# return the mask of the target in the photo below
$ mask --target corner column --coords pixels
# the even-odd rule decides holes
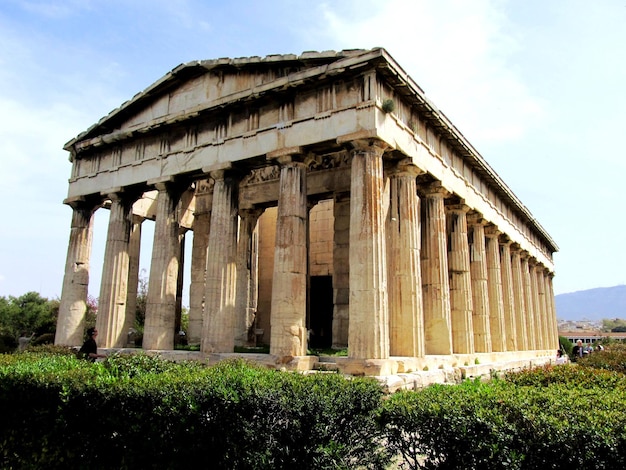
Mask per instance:
[[[494,225],[490,225],[485,228],[486,246],[488,291],[489,295],[489,325],[493,351],[498,352],[506,351],[506,337],[504,317],[503,284],[501,270],[500,251],[498,239],[500,233]]]
[[[306,172],[306,165],[300,159],[301,149],[290,149],[269,154],[267,158],[279,160],[280,174],[276,230],[273,279],[272,284],[270,353],[278,357],[305,356],[307,351],[307,332],[306,328],[308,253],[307,247],[308,231],[308,218]]]
[[[421,189],[425,197],[422,206],[422,223],[423,221],[421,259],[422,275],[422,293],[424,313],[425,345],[425,351],[427,355],[452,355],[452,340],[450,295],[448,269],[446,226],[444,199],[448,192],[438,183]]]
[[[474,334],[474,347],[476,352],[492,352],[492,341],[490,327],[489,288],[488,283],[488,268],[486,251],[485,232],[485,220],[477,213],[472,213],[468,215],[469,230],[468,228],[470,263],[471,285],[473,308],[473,314],[472,319]]]
[[[84,327],[87,304],[89,276],[89,266],[91,253],[93,233],[93,214],[97,208],[97,204],[87,203],[80,201],[68,203],[72,208],[72,216],[69,243],[66,259],[65,270],[55,338],[55,345],[80,346],[84,340]]]
[[[237,181],[223,169],[209,173],[214,182],[213,197],[208,245],[208,253],[206,275],[204,319],[201,343],[201,351],[205,353],[232,353],[235,345],[235,317],[237,274],[238,201],[237,194]]]
[[[466,215],[469,209],[466,205],[457,204],[446,207],[447,216],[448,252],[449,273],[453,348],[453,353],[468,354],[474,353],[474,335],[472,318],[473,312],[472,291],[470,269],[469,246]]]
[[[157,200],[157,207],[146,309],[146,316],[144,330],[143,349],[150,350],[170,350],[174,348],[175,325],[180,249],[177,206],[183,189],[173,182],[159,182],[154,185],[158,191]]]
[[[425,353],[421,286],[420,247],[420,211],[416,188],[416,176],[422,172],[409,160],[400,162],[390,173],[390,204],[387,223],[388,249],[389,332],[390,354],[394,356],[423,357]]]
[[[357,140],[351,142],[354,147],[351,169],[350,235],[349,258],[350,270],[349,343],[348,354],[350,358],[365,359],[389,359],[389,322],[387,296],[387,266],[385,236],[383,156],[386,144],[373,140]]]

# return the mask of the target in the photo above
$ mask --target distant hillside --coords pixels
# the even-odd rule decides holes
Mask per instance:
[[[558,320],[572,320],[576,321],[585,320],[596,320],[620,318],[625,320],[626,316],[626,285],[619,285],[619,286],[603,288],[597,288],[569,293],[556,295],[555,300]]]

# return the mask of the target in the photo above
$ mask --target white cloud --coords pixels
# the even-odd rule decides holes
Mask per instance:
[[[527,132],[530,124],[543,119],[542,101],[532,95],[517,72],[511,56],[521,45],[501,8],[502,2],[487,0],[464,1],[456,0],[420,1],[412,0],[392,0],[381,2],[360,0],[353,4],[354,14],[335,11],[335,4],[324,4],[325,34],[334,38],[343,47],[384,47],[425,91],[438,108],[475,144],[521,139]],[[364,10],[372,12],[366,17],[360,16]]]

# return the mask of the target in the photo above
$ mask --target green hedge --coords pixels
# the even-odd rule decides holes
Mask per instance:
[[[472,469],[614,469],[626,466],[626,376],[620,371],[626,352],[618,348],[591,355],[595,362],[585,359],[574,365],[547,367],[511,374],[489,382],[467,381],[460,385],[437,385],[415,392],[400,392],[386,397],[376,381],[364,378],[347,379],[337,374],[304,375],[263,369],[240,361],[223,363],[209,369],[197,363],[176,364],[144,355],[111,357],[97,364],[78,359],[66,349],[48,346],[24,354],[0,355],[0,468],[160,468],[297,469],[354,468]]]
[[[562,469],[582,468],[607,469],[624,468],[626,461],[626,378],[620,373],[588,369],[568,365],[540,369],[508,375],[506,380],[496,380],[486,383],[468,381],[458,386],[435,385],[418,393],[404,392],[395,394],[383,404],[379,417],[381,424],[385,427],[390,450],[403,456],[407,468],[440,469]]]
[[[176,365],[145,356],[114,358],[94,364],[68,356],[13,355],[0,358],[0,407],[3,411],[0,439],[2,468],[251,468],[355,468],[383,468],[389,457],[378,443],[380,437],[374,416],[383,392],[375,381],[364,379],[347,380],[336,374],[301,375],[260,369],[241,362],[227,363],[211,368],[202,368],[195,364]]]

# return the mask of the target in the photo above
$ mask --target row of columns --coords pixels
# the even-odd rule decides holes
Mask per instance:
[[[335,293],[334,344],[345,342],[336,336],[347,321],[349,354],[353,358],[383,359],[393,356],[451,355],[556,348],[557,336],[551,274],[480,216],[461,203],[446,206],[447,191],[439,183],[419,188],[424,200],[419,199],[416,178],[421,171],[407,159],[395,163],[391,170],[383,171],[384,144],[370,140],[352,142],[350,199],[335,197],[334,289]],[[254,322],[258,280],[255,252],[255,227],[261,210],[239,211],[236,179],[223,170],[209,173],[214,182],[210,203],[199,196],[195,212],[190,295],[189,339],[199,338],[202,352],[232,352],[236,341],[244,341]],[[269,156],[281,164],[272,289],[270,353],[280,356],[299,356],[307,354],[306,326],[308,247],[307,167],[298,149]],[[138,195],[120,192],[108,195],[111,205],[97,325],[103,347],[124,347],[129,323],[138,266],[140,224],[133,223],[131,208]],[[157,210],[143,345],[144,349],[173,349],[181,266],[182,234],[176,217],[182,186],[166,182],[158,184]],[[83,338],[81,324],[87,293],[89,257],[94,206],[75,203],[56,344],[79,344]]]

